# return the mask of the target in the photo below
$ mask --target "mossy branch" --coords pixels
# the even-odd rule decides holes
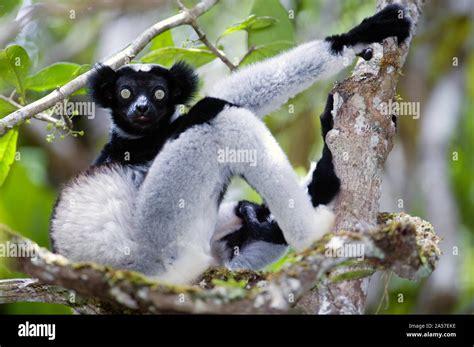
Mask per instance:
[[[418,218],[403,214],[379,214],[379,226],[370,230],[355,232],[343,232],[336,235],[328,234],[307,251],[294,254],[286,265],[278,272],[272,273],[245,271],[233,272],[222,269],[209,269],[193,286],[177,286],[151,280],[138,273],[110,268],[92,263],[76,263],[40,247],[32,241],[4,227],[0,227],[0,238],[4,240],[3,249],[17,249],[30,257],[9,257],[9,266],[30,275],[35,279],[0,280],[0,303],[27,301],[58,303],[70,306],[82,313],[293,313],[295,305],[302,296],[322,280],[337,281],[350,281],[357,278],[370,276],[376,269],[388,269],[405,278],[416,279],[427,276],[434,270],[440,254],[438,246],[439,240],[430,224]],[[349,249],[353,249],[358,244],[363,254],[343,254]]]

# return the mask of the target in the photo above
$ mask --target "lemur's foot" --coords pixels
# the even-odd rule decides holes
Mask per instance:
[[[354,46],[360,44],[368,44],[376,42],[380,42],[384,39],[390,37],[397,37],[398,43],[402,43],[410,35],[411,21],[405,12],[405,8],[398,4],[393,4],[386,7],[371,17],[366,18],[357,26],[346,33],[329,37],[326,40],[331,42],[331,47],[334,52],[340,53],[345,46]]]
[[[277,244],[286,244],[283,234],[277,223],[271,218],[271,214],[269,210],[265,205],[261,205],[246,201],[240,201],[238,204],[236,213],[243,221],[243,226],[248,232],[247,238],[255,240]]]
[[[364,49],[359,53],[356,55],[359,56],[365,60],[368,61],[372,59],[373,55],[373,49],[371,48],[368,48]]]

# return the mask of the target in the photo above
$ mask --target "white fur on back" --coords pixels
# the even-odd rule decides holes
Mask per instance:
[[[102,166],[90,174],[81,174],[62,191],[51,226],[52,237],[59,252],[69,258],[76,261],[96,261],[102,264],[118,267],[126,267],[131,261],[130,254],[136,250],[131,238],[131,231],[133,227],[131,218],[137,189],[135,185],[140,178],[135,171],[128,167],[116,166]]]

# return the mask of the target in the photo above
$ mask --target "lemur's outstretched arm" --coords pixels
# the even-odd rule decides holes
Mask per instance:
[[[317,80],[329,77],[351,63],[356,54],[367,60],[371,59],[371,51],[367,48],[367,44],[380,41],[387,37],[396,36],[400,44],[408,37],[411,23],[399,5],[390,5],[375,15],[366,19],[360,24],[345,34],[328,37],[323,41],[315,41],[302,45],[268,60],[255,64],[236,73],[225,79],[212,90],[211,95],[222,97],[251,110],[261,116],[278,108],[291,97],[305,89]],[[214,238],[213,246],[223,263],[230,268],[247,268],[258,269],[278,259],[286,251],[281,242],[283,235],[277,224],[271,221],[269,210],[259,205],[248,202],[240,202],[235,208],[244,222],[230,234],[226,228],[227,235]],[[334,170],[331,153],[325,141],[326,134],[333,128],[332,110],[333,106],[333,96],[329,95],[324,112],[321,116],[321,127],[324,144],[322,157],[310,171],[307,186],[314,207],[330,203],[339,192],[340,182]],[[255,211],[259,211],[259,218],[255,218]]]
[[[213,87],[209,95],[215,97],[220,98],[250,110],[260,117],[264,116],[276,110],[289,99],[309,87],[318,80],[327,79],[351,64],[356,55],[360,55],[366,59],[371,59],[371,53],[366,49],[370,43],[379,42],[388,37],[396,36],[399,44],[409,36],[410,21],[406,16],[401,6],[395,4],[386,7],[375,15],[365,19],[357,26],[346,33],[328,37],[324,40],[311,41],[264,61],[252,65],[232,74]]]

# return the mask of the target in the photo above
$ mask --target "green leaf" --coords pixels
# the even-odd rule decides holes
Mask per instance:
[[[9,13],[20,5],[21,1],[22,0],[2,0],[0,4],[0,17],[1,17]]]
[[[30,68],[31,64],[29,57],[25,49],[18,45],[12,45],[0,51],[0,77],[8,83],[14,86],[24,99],[25,90],[24,86],[26,77]]]
[[[257,30],[249,31],[248,36],[248,48],[253,46],[256,47],[266,45],[270,42],[281,41],[286,41],[294,44],[295,40],[295,35],[293,23],[289,18],[288,12],[281,4],[279,0],[267,0],[263,1],[255,0],[251,12],[254,16],[268,16],[277,20],[273,25]],[[273,52],[277,54],[278,50]]]
[[[166,47],[170,47],[174,46],[174,41],[172,35],[171,30],[167,30],[156,37],[151,41],[151,50],[153,51],[160,48]]]
[[[16,107],[7,101],[2,99],[0,99],[0,118],[2,118],[9,114],[17,109]]]
[[[73,63],[55,63],[42,69],[35,74],[31,76],[26,79],[26,84],[25,88],[31,90],[40,92],[57,88],[65,84],[77,76],[79,71],[81,70],[81,66],[77,64]]]
[[[266,28],[271,26],[275,24],[278,20],[272,17],[266,16],[257,16],[253,14],[244,20],[229,27],[220,35],[219,39],[232,33],[243,30],[248,31],[253,31]]]
[[[277,41],[265,45],[257,46],[253,51],[253,52],[246,56],[243,60],[238,66],[244,66],[267,58],[275,55],[285,50],[289,49],[293,46],[293,42],[287,41]]]
[[[0,186],[2,186],[8,174],[15,157],[17,141],[18,137],[18,129],[15,128],[6,133],[3,137],[0,138]]]
[[[88,94],[88,91],[86,87],[82,87],[84,88],[81,88],[72,94],[70,95],[73,96],[84,95]]]
[[[168,47],[164,47],[153,51],[143,57],[142,57],[141,61],[145,63],[153,63],[160,64],[164,66],[169,67],[176,61],[184,60],[188,63],[192,65],[196,68],[206,64],[217,58],[214,54],[208,50],[197,48],[188,48]]]

